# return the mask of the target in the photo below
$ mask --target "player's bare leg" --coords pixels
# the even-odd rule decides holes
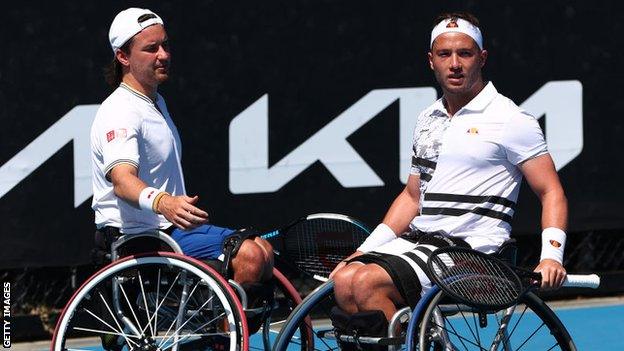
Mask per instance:
[[[352,314],[358,312],[356,301],[355,301],[352,281],[355,274],[359,269],[364,267],[364,265],[358,262],[354,262],[347,265],[336,272],[332,278],[334,281],[334,295],[338,306],[346,312]]]
[[[264,251],[265,257],[267,262],[264,266],[264,272],[262,278],[263,282],[271,278],[274,264],[274,259],[273,248],[269,242],[259,237],[254,238],[254,242],[260,246]]]
[[[376,264],[368,264],[363,266],[354,273],[352,280],[352,289],[354,298],[358,311],[366,311],[381,310],[389,321],[396,311],[396,305],[405,303],[399,292],[395,286],[389,274],[383,268]]]
[[[241,284],[258,282],[266,279],[267,273],[266,274],[267,266],[271,265],[269,272],[272,272],[272,264],[270,264],[272,260],[267,256],[266,249],[254,241],[252,240],[244,240],[237,254],[232,260],[232,266],[234,273],[234,280]]]

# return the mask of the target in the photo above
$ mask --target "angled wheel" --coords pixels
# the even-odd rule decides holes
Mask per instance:
[[[492,350],[555,350],[574,351],[576,348],[568,332],[555,314],[541,299],[531,292],[522,297],[519,303],[511,309],[491,312],[481,312],[464,305],[454,304],[441,290],[433,298],[426,309],[421,319],[418,338],[417,350]]]
[[[306,297],[290,314],[284,323],[276,339],[272,351],[297,350],[338,350],[336,339],[325,337],[327,331],[332,329],[331,323],[329,319],[329,314],[331,307],[335,305],[333,294],[333,281],[330,280],[320,286]],[[309,342],[311,337],[314,342]]]
[[[329,280],[321,285],[304,299],[293,311],[287,318],[276,339],[272,351],[281,351],[290,350],[294,351],[303,350],[340,350],[330,318],[331,307],[336,306],[334,295],[334,284],[333,280]],[[401,322],[403,320],[399,318],[395,337],[389,338],[385,338],[386,346],[375,346],[375,347],[392,351],[406,350],[406,346],[403,343],[405,332]],[[312,342],[308,341],[310,336],[313,338]]]
[[[257,346],[250,346],[250,349],[265,350],[271,350],[278,333],[283,326],[287,318],[302,301],[300,294],[292,284],[278,269],[273,268],[273,278],[275,289],[275,300],[268,318],[265,319],[261,333],[251,336],[252,344]],[[305,328],[300,328],[299,334],[304,336],[300,341],[300,348],[294,348],[300,351],[309,350],[313,342],[314,337],[312,333],[308,333]],[[262,342],[258,342],[261,336]]]
[[[85,343],[100,346],[107,350],[248,350],[248,338],[246,321],[239,301],[229,285],[216,271],[194,259],[174,253],[154,253],[128,257],[112,263],[95,274],[77,290],[60,316],[53,338],[51,350],[85,350]]]

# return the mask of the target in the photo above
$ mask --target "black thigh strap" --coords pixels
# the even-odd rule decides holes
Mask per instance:
[[[248,228],[244,228],[235,231],[225,238],[222,244],[222,251],[224,255],[224,259],[220,271],[223,276],[227,278],[233,278],[233,271],[231,265],[231,261],[237,254],[244,240],[249,239],[253,239],[260,235],[256,230]]]

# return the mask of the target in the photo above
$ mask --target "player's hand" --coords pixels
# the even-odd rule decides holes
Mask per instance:
[[[343,268],[347,263],[345,262],[355,257],[359,256],[363,254],[364,253],[360,251],[356,251],[351,255],[346,258],[336,266],[332,272],[330,273],[329,278],[331,279],[336,272]]]
[[[195,206],[198,200],[198,196],[191,197],[182,195],[183,196],[174,196],[166,194],[159,200],[157,211],[164,215],[166,219],[172,223],[177,227],[184,230],[192,229],[208,222],[208,213]]]
[[[563,283],[567,274],[565,268],[558,262],[554,260],[550,259],[543,259],[539,264],[534,271],[536,272],[540,272],[542,276],[541,289],[548,290],[560,288]]]

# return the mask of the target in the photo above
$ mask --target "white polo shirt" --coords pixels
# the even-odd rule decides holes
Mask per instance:
[[[94,120],[91,130],[91,137],[93,196],[92,207],[95,212],[95,222],[98,228],[109,226],[120,228],[123,233],[137,233],[156,228],[164,229],[172,224],[163,216],[147,210],[142,210],[116,196],[109,178],[109,171],[117,165],[124,163],[137,167],[139,178],[148,185],[175,195],[185,194],[184,182],[181,164],[181,145],[178,132],[169,115],[164,99],[158,93],[155,104],[151,99],[122,83],[101,105]]]
[[[543,133],[536,119],[521,109],[509,99],[499,94],[491,82],[475,98],[453,116],[449,116],[440,98],[419,115],[415,129],[411,173],[420,176],[420,215],[411,220],[411,228],[427,232],[441,231],[465,240],[474,248],[485,252],[492,251],[510,237],[511,223],[523,175],[517,166],[526,160],[548,153]]]

